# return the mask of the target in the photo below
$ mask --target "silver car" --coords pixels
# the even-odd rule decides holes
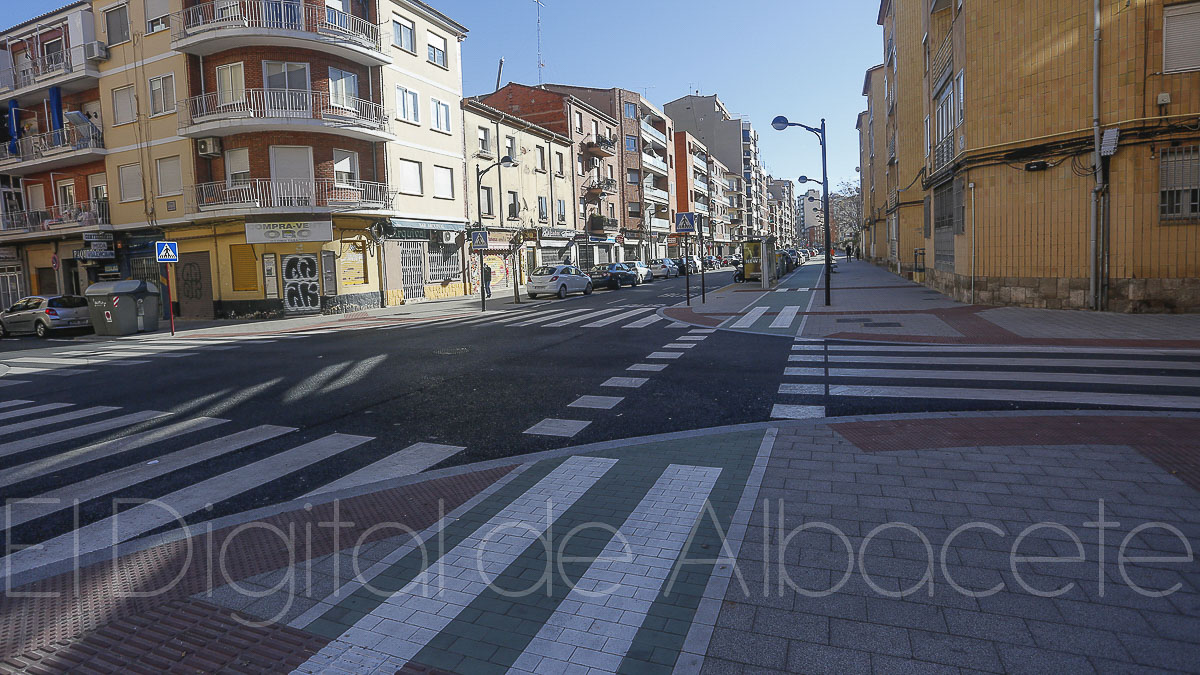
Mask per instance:
[[[534,299],[542,294],[549,295],[556,295],[560,298],[565,298],[568,293],[575,292],[582,292],[586,295],[591,293],[593,289],[590,277],[582,271],[571,265],[549,265],[536,268],[531,275],[527,287],[528,298]]]
[[[51,331],[72,328],[84,328],[90,326],[88,304],[85,297],[71,295],[57,295],[53,296],[32,296],[24,298],[0,313],[0,338],[9,334],[34,333],[40,338],[47,338]]]
[[[639,280],[642,282],[652,282],[654,278],[654,275],[651,269],[647,264],[637,260],[631,261],[626,260],[624,264],[639,275]]]
[[[653,259],[650,264],[650,269],[654,277],[658,277],[669,278],[673,276],[678,277],[680,273],[678,266],[669,258]]]

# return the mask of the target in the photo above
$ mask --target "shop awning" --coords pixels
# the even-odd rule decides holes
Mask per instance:
[[[391,218],[390,223],[393,227],[428,230],[464,232],[466,228],[466,222],[426,220],[419,220],[396,218]]]

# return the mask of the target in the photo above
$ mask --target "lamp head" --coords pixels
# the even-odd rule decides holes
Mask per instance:
[[[771,126],[775,129],[781,131],[785,129],[789,126],[789,120],[784,116],[777,116],[772,120]]]
[[[801,175],[798,179],[799,184],[800,183],[806,183],[810,182],[808,177],[805,175]]]
[[[501,166],[507,168],[516,167],[519,163],[519,161],[508,155],[506,155],[501,158],[500,163]]]

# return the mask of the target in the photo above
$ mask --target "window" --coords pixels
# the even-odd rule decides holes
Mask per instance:
[[[614,180],[615,173],[614,170],[614,166],[610,163],[607,167],[607,178],[610,180]]]
[[[451,133],[450,110],[449,105],[436,99],[431,99],[431,107],[433,118],[433,128],[440,131],[448,133]]]
[[[924,154],[926,158],[930,155],[930,118],[927,114],[924,119]],[[873,149],[870,154],[873,156]]]
[[[585,175],[585,170],[584,157],[582,154],[577,154],[577,174],[581,176]]]
[[[583,117],[581,112],[577,111],[575,113],[575,131],[578,133],[582,133],[583,129]]]
[[[106,32],[109,47],[130,41],[130,27],[128,19],[128,8],[125,4],[120,6],[104,11]]]
[[[507,194],[507,217],[510,219],[519,219],[520,215],[520,205],[518,193],[514,191],[509,191]]]
[[[418,196],[423,194],[421,163],[414,161],[401,159],[399,162],[400,191],[405,194],[414,195]]]
[[[636,152],[638,149],[638,140],[636,136],[628,135],[625,138],[625,151]]]
[[[615,210],[615,205],[609,202],[608,207],[608,212],[609,218],[615,218],[616,215]]]
[[[356,152],[338,149],[333,149],[333,155],[335,184],[352,184],[358,180],[358,155]]]
[[[538,208],[539,220],[544,222],[549,219],[548,204],[548,199],[544,196],[538,196]]]
[[[62,207],[72,207],[76,203],[75,192],[75,184],[74,179],[61,180],[56,183],[57,189],[57,204]]]
[[[124,202],[141,200],[144,194],[143,190],[141,169],[140,164],[130,164],[118,167],[118,175],[121,201]]]
[[[308,64],[297,62],[264,62],[263,69],[267,88],[282,91],[309,92]],[[274,105],[281,105],[286,107],[307,106],[304,98],[294,102],[291,96],[272,94],[272,100],[281,102]]]
[[[430,62],[443,67],[447,67],[447,42],[445,38],[430,32],[428,35],[428,59]]]
[[[244,101],[245,96],[244,79],[244,68],[241,62],[222,65],[216,68],[217,90],[217,97],[218,105],[227,105],[231,103]]]
[[[330,66],[329,71],[329,88],[332,105],[344,108],[355,108],[354,103],[358,96],[357,77],[355,73]]]
[[[149,79],[150,111],[151,116],[174,112],[176,108],[173,74],[161,76]]]
[[[536,154],[536,170],[543,172],[547,171],[545,149],[543,146],[536,146],[535,150]]]
[[[434,197],[442,199],[454,199],[454,186],[453,169],[448,167],[434,166]]]
[[[515,159],[517,158],[517,148],[515,136],[506,136],[505,141],[505,153],[506,155]]]
[[[227,185],[231,187],[235,186],[248,184],[250,177],[248,152],[248,148],[234,148],[226,151],[224,156],[225,162],[225,170]]]
[[[135,116],[134,86],[131,85],[112,90],[113,106],[113,126],[134,122]]]
[[[1163,71],[1167,73],[1200,70],[1200,3],[1195,2],[1164,7],[1163,54]]]
[[[1193,219],[1200,218],[1200,145],[1160,148],[1160,215],[1164,220],[1179,219]]]
[[[636,217],[640,216],[641,210],[641,202],[628,202],[628,214],[631,216]]]
[[[555,152],[555,161],[556,173],[559,177],[564,175],[564,156],[562,152]]]
[[[627,182],[630,184],[636,184],[640,183],[640,172],[635,169],[629,169],[627,175]]]
[[[480,205],[482,215],[490,216],[494,215],[493,189],[489,186],[482,186],[480,192]]]
[[[401,86],[396,86],[397,107],[397,117],[402,120],[416,124],[420,124],[419,113],[419,93]]]
[[[229,248],[233,287],[233,291],[258,291],[258,276],[257,259],[252,244],[232,244]]]
[[[956,100],[957,107],[956,110],[956,126],[962,124],[964,120],[964,71],[960,70],[955,80]]]
[[[169,13],[167,0],[145,0],[145,16],[147,23],[146,33],[149,34],[168,28],[168,17]]]
[[[626,118],[631,119],[638,119],[638,109],[637,104],[630,102],[624,103],[624,114]]]
[[[478,148],[481,153],[491,154],[491,130],[486,127],[478,127]]]
[[[179,155],[156,160],[156,168],[158,196],[165,196],[178,195],[182,193],[181,164]]]
[[[564,199],[556,199],[556,214],[558,222],[565,222],[566,218],[566,208]]]
[[[392,23],[392,33],[393,45],[411,53],[416,53],[414,27],[412,23],[405,19],[394,17]]]

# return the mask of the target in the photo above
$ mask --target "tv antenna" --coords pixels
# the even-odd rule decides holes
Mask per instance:
[[[542,57],[542,41],[541,37],[542,33],[541,10],[544,5],[542,0],[531,0],[536,4],[537,20],[537,60],[538,78],[539,86],[543,84],[543,73],[544,63]]]

